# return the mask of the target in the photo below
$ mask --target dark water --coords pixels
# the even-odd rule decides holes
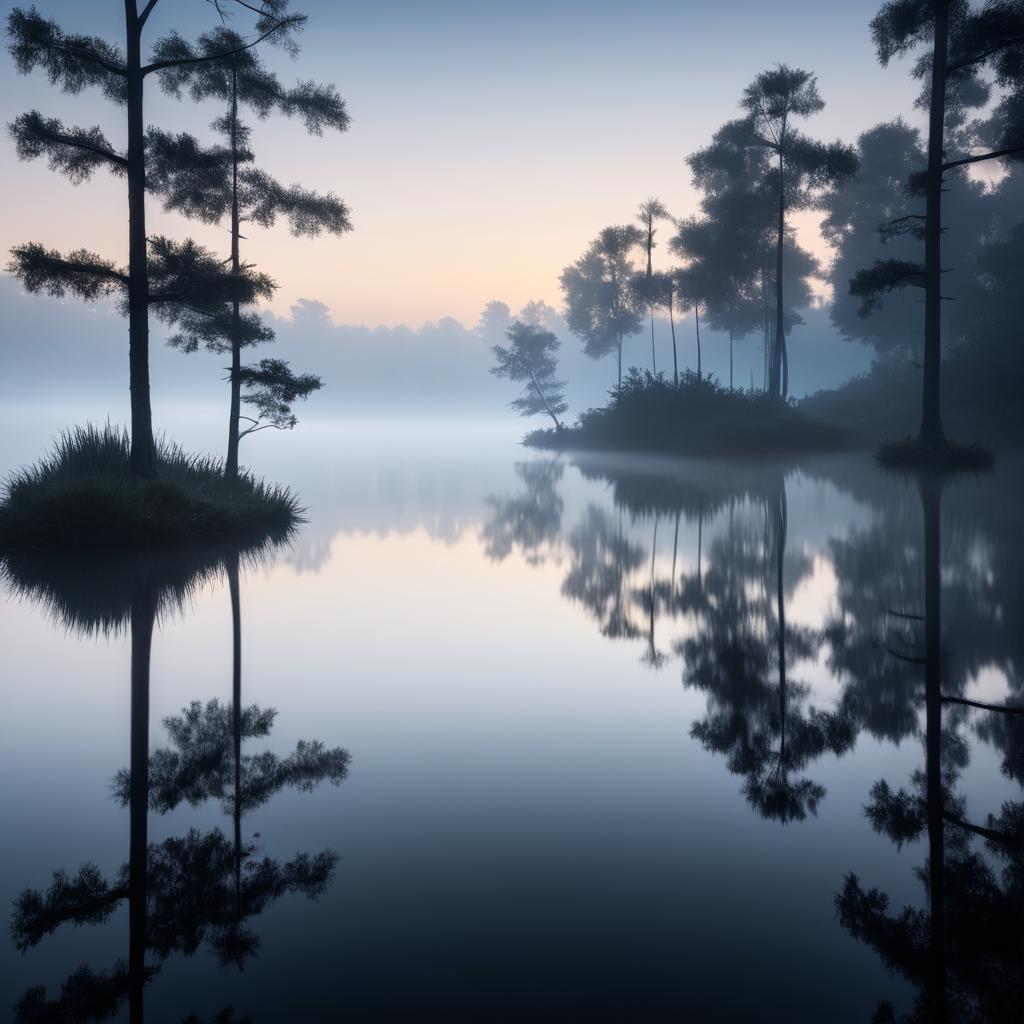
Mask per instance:
[[[293,546],[255,559],[215,550],[124,563],[10,564],[2,611],[5,713],[0,723],[3,894],[13,927],[0,963],[0,1006],[49,1020],[268,1021],[396,1020],[870,1021],[880,1001],[924,1019],[1020,1021],[1022,986],[1021,717],[964,703],[1024,705],[1024,567],[1019,540],[1023,466],[1008,458],[991,475],[938,484],[885,477],[863,456],[790,465],[538,457],[485,430],[310,429],[259,449],[263,472],[293,481],[310,505],[310,521]]]

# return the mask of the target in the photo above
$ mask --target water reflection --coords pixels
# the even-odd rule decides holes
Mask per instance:
[[[880,999],[874,1021],[1017,1022],[1024,1002],[1024,801],[1008,798],[973,819],[960,786],[976,741],[996,749],[1003,778],[1024,785],[1024,683],[1020,625],[1024,574],[1015,516],[1021,507],[1021,476],[1012,470],[995,481],[950,483],[927,475],[910,482],[889,480],[871,466],[820,463],[809,470],[865,503],[872,512],[865,523],[834,531],[817,550],[788,550],[787,482],[800,475],[781,467],[747,467],[739,472],[629,466],[617,460],[586,460],[579,465],[583,477],[604,480],[613,497],[613,511],[591,503],[564,536],[570,562],[561,591],[587,611],[605,637],[643,642],[642,661],[658,669],[676,663],[684,686],[706,694],[707,714],[692,723],[691,735],[743,779],[743,796],[762,817],[790,823],[816,813],[826,788],[813,777],[813,764],[826,754],[842,757],[853,749],[861,732],[888,744],[919,736],[925,761],[904,789],[877,780],[864,808],[867,825],[902,849],[926,843],[924,862],[916,871],[926,889],[926,904],[892,912],[888,895],[850,873],[835,900],[840,925],[915,987],[917,995],[907,1014]],[[790,622],[786,611],[800,585],[812,583],[827,560],[833,594],[819,599],[820,625]],[[528,494],[538,474],[518,471],[527,493],[506,502],[492,501],[487,534],[505,535],[504,510],[516,508],[516,537],[538,533],[524,518],[541,505]],[[812,687],[797,680],[793,665],[826,675],[832,698],[825,709],[810,702]],[[678,566],[680,521],[696,526],[696,553],[688,570]],[[542,549],[529,550],[531,565],[560,547],[549,520]],[[672,557],[659,560],[658,529],[666,519],[672,524]],[[999,699],[970,695],[986,680],[1006,687]],[[657,623],[680,634],[671,646],[656,642]],[[943,539],[943,498],[947,490],[948,536]],[[714,537],[705,553],[704,535],[710,522]],[[638,540],[649,530],[649,558]],[[988,500],[978,501],[977,489],[988,486]],[[507,557],[511,543],[490,556]]]
[[[13,944],[23,953],[65,925],[96,925],[107,921],[124,901],[128,907],[128,957],[104,971],[81,964],[49,998],[45,986],[31,986],[15,1007],[18,1022],[97,1021],[117,1017],[126,1001],[131,1022],[144,1021],[144,988],[172,954],[193,955],[205,942],[214,950],[221,965],[241,968],[258,949],[259,939],[248,923],[274,902],[296,892],[315,900],[329,885],[338,857],[332,850],[299,854],[285,863],[261,855],[256,843],[242,841],[242,816],[287,786],[308,791],[324,780],[338,785],[347,775],[350,754],[342,748],[326,749],[320,741],[301,742],[284,759],[269,751],[243,755],[242,740],[268,736],[277,712],[242,704],[240,570],[242,563],[258,566],[267,549],[189,548],[122,559],[108,554],[72,562],[25,555],[6,559],[3,569],[6,584],[18,593],[41,603],[61,626],[82,634],[128,632],[130,639],[130,766],[114,775],[113,796],[130,811],[128,861],[110,878],[91,862],[72,873],[59,868],[45,890],[25,888],[16,901],[9,925]],[[159,614],[183,609],[201,584],[226,572],[231,601],[233,698],[230,706],[196,702],[164,722],[173,746],[149,754],[150,663],[154,628]],[[218,798],[233,820],[233,841],[219,829],[190,828],[185,835],[153,843],[148,840],[149,812],[167,813],[184,801],[194,806]],[[212,1019],[223,1024],[245,1021],[227,1006]]]
[[[1004,774],[1020,782],[1023,706],[973,701],[949,694],[946,689],[963,681],[947,672],[942,627],[941,508],[944,480],[923,474],[916,481],[922,509],[924,600],[923,615],[900,613],[906,622],[923,624],[924,641],[906,644],[915,654],[887,647],[892,661],[923,668],[925,716],[924,740],[925,766],[913,774],[910,788],[895,791],[882,779],[872,787],[866,813],[875,831],[887,836],[899,847],[925,836],[928,856],[917,872],[927,890],[927,910],[907,907],[895,916],[889,913],[890,898],[878,888],[864,889],[855,873],[850,873],[835,900],[840,922],[849,933],[873,947],[888,966],[916,985],[919,995],[906,1021],[1019,1021],[1024,993],[1024,945],[1019,924],[1024,917],[1024,802],[1005,801],[997,814],[990,813],[985,826],[966,820],[967,799],[956,791],[969,756],[966,709],[973,706],[990,719],[981,731],[1001,738]],[[880,1022],[897,1020],[893,1007],[883,1000],[874,1017]],[[984,839],[984,851],[974,848],[977,839]]]
[[[4,998],[28,1021],[140,1017],[144,990],[149,1021],[228,1022],[301,1019],[596,1020],[761,1019],[765,1005],[785,1021],[1018,1020],[1020,985],[1022,716],[1001,709],[1024,705],[1023,570],[1018,522],[1024,479],[1011,462],[983,480],[951,480],[936,492],[881,475],[868,459],[749,465],[616,458],[464,457],[454,445],[398,486],[367,448],[354,512],[332,507],[310,530],[325,559],[319,574],[298,576],[292,559],[249,575],[245,553],[213,552],[163,564],[101,565],[95,573],[12,563],[7,581],[76,633],[118,631],[133,644],[132,754],[111,759],[109,688],[87,674],[118,653],[31,641],[32,612],[8,607],[28,656],[14,695],[9,762],[28,777],[8,785],[20,863],[6,873],[31,886],[13,920],[16,942],[35,950],[6,975]],[[79,683],[39,689],[87,709],[70,736],[59,734],[74,715],[38,705],[32,672]],[[153,649],[153,743],[149,743],[149,651],[155,619],[194,605]],[[129,809],[128,853],[103,842],[120,802]],[[358,755],[359,771],[332,802],[350,764],[340,739]],[[59,829],[32,809],[50,800],[62,810]],[[927,672],[939,622],[938,688]]]

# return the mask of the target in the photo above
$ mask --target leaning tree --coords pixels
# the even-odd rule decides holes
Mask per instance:
[[[127,149],[118,152],[99,126],[74,127],[34,110],[20,116],[9,126],[21,159],[47,158],[51,167],[78,184],[102,166],[126,180],[129,221],[127,267],[114,278],[111,263],[82,248],[65,256],[32,244],[15,248],[11,268],[30,291],[72,292],[90,300],[113,286],[122,289],[129,322],[129,367],[132,437],[130,462],[133,475],[154,476],[157,470],[150,396],[149,363],[149,310],[154,301],[150,277],[151,241],[147,240],[145,198],[147,184],[144,101],[144,85],[148,76],[230,59],[266,41],[285,41],[304,23],[304,16],[288,12],[288,0],[218,0],[222,7],[233,4],[255,15],[253,35],[219,52],[199,51],[175,31],[155,41],[150,61],[144,62],[142,55],[144,29],[159,0],[149,0],[139,9],[137,0],[125,0],[125,50],[99,37],[65,32],[58,23],[41,15],[35,7],[13,9],[8,17],[9,48],[18,72],[26,75],[39,68],[63,93],[76,94],[88,87],[98,87],[106,99],[126,110]],[[165,293],[157,302],[170,301]]]
[[[571,332],[583,341],[585,355],[596,360],[615,351],[617,359],[617,382],[622,385],[622,344],[625,337],[638,333],[641,327],[644,305],[638,298],[632,283],[636,270],[632,262],[633,251],[644,241],[644,234],[635,225],[621,225],[604,228],[581,258],[563,270],[560,279],[566,302],[565,317]]]
[[[308,132],[320,136],[327,127],[342,132],[350,126],[345,104],[334,86],[303,82],[288,89],[266,68],[255,51],[242,49],[244,39],[225,24],[199,37],[194,51],[203,56],[229,52],[231,57],[176,65],[160,74],[163,89],[179,99],[185,93],[196,103],[209,99],[224,103],[226,109],[211,125],[222,141],[205,149],[193,136],[151,130],[146,138],[150,153],[150,189],[160,195],[166,208],[211,224],[229,219],[231,240],[230,265],[232,274],[241,275],[248,269],[239,255],[243,223],[271,227],[279,217],[287,218],[294,235],[316,236],[325,231],[337,235],[351,229],[348,207],[334,193],[323,194],[279,182],[257,166],[250,146],[251,130],[239,117],[239,106],[245,106],[262,119],[275,112],[300,118]],[[294,375],[282,359],[264,360],[256,367],[242,367],[241,348],[274,339],[274,331],[254,312],[243,313],[237,301],[219,317],[193,316],[170,341],[188,352],[201,347],[229,355],[230,410],[225,476],[237,477],[239,442],[245,435],[267,427],[288,428],[295,424],[290,402],[320,386],[318,377]],[[261,416],[257,419],[241,415],[244,384],[259,384]],[[278,414],[263,416],[273,408]]]
[[[564,399],[564,383],[556,378],[557,362],[556,357],[559,341],[554,333],[537,324],[531,324],[519,319],[506,330],[507,346],[497,345],[491,347],[497,361],[491,372],[496,375],[523,384],[523,393],[509,404],[523,417],[546,412],[553,420],[556,430],[560,431],[564,428],[557,416],[566,412],[568,406]]]

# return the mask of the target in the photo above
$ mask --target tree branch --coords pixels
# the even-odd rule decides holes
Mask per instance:
[[[1024,34],[1003,40],[998,44],[968,57],[962,58],[947,64],[945,69],[947,74],[983,61],[999,52],[1012,46],[1024,43]]]
[[[158,0],[149,0],[138,19],[138,25],[140,32],[145,25],[151,12],[158,2]]]
[[[241,46],[215,54],[186,58],[157,61],[142,68],[141,72],[143,76],[169,68],[186,66],[209,62],[219,61],[246,51],[256,46],[278,32],[302,23],[305,18],[301,15],[293,15],[288,18],[280,20],[254,40]]]
[[[1024,146],[1016,146],[984,154],[976,155],[949,162],[943,163],[942,170],[945,171],[957,167],[991,159],[999,158],[1017,153],[1024,153]]]

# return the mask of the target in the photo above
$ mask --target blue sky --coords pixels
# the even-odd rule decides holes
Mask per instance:
[[[877,2],[652,2],[613,3],[606,0],[499,3],[454,1],[354,3],[309,0],[293,5],[310,16],[297,63],[271,49],[267,59],[285,77],[335,81],[350,107],[353,128],[347,135],[309,139],[298,125],[277,119],[258,125],[253,144],[266,169],[287,180],[337,192],[351,204],[356,231],[342,239],[291,239],[285,226],[251,234],[245,254],[278,279],[278,312],[302,297],[323,301],[338,322],[378,324],[417,323],[450,314],[470,323],[489,298],[501,297],[515,307],[534,297],[559,305],[558,275],[604,224],[626,221],[647,195],[659,195],[678,216],[697,206],[684,158],[737,110],[738,95],[757,71],[780,61],[815,70],[827,108],[806,126],[814,136],[853,140],[861,130],[900,114],[916,122],[912,103],[917,90],[903,66],[881,70],[874,59],[868,28]],[[0,169],[5,185],[0,248],[30,239],[65,248],[84,245],[116,258],[122,257],[127,227],[122,184],[99,176],[75,189],[39,164],[19,165],[10,144],[0,147]],[[115,143],[123,139],[123,114],[92,93],[67,98],[52,92],[41,73],[21,79],[6,58],[0,66],[0,113],[6,122],[32,106],[79,124],[101,124]],[[123,8],[119,0],[38,0],[39,9],[72,29],[118,39]],[[148,122],[203,135],[219,110],[172,102],[153,87],[146,102]],[[189,35],[214,22],[207,0],[161,0],[147,30],[151,40],[174,26]],[[225,231],[166,216],[151,204],[150,228],[224,247]],[[813,244],[813,217],[801,227]]]

